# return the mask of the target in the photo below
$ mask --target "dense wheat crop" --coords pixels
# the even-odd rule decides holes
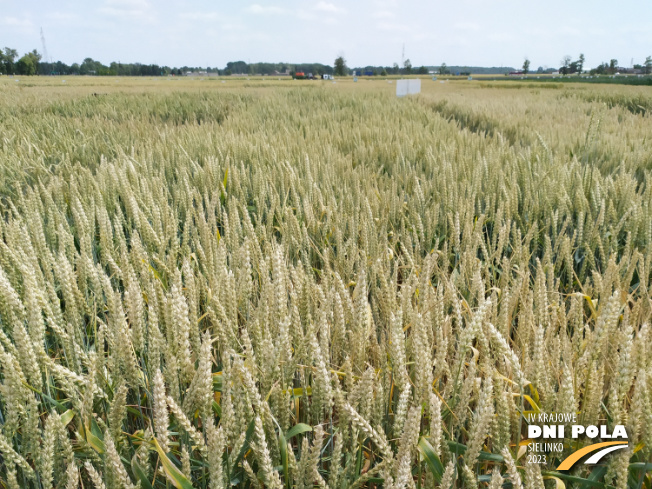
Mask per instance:
[[[463,488],[624,487],[651,488],[652,422],[652,124],[650,94],[640,87],[588,87],[524,84],[517,90],[501,84],[425,82],[422,96],[396,100],[391,83],[149,81],[48,78],[44,80],[0,80],[0,482],[2,488],[289,488],[422,487]],[[541,465],[527,461],[528,415],[539,413],[576,413],[578,425],[626,426],[629,445],[593,465],[577,464],[569,473],[554,470],[568,454],[599,439],[568,440]]]

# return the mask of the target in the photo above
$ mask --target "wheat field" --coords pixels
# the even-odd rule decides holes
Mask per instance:
[[[523,83],[423,81],[422,95],[397,100],[391,80],[318,82],[47,77],[0,80],[0,485],[4,489],[305,488],[652,488],[652,94],[641,87]],[[579,464],[566,473],[555,469],[568,454],[598,440],[580,439],[547,456],[545,463],[528,463],[527,425],[532,414],[575,413],[580,424],[627,427],[629,445],[595,465]]]

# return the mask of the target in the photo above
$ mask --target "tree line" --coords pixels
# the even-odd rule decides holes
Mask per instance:
[[[209,67],[205,68],[184,66],[178,67],[161,66],[156,64],[126,63],[115,62],[105,65],[91,58],[84,59],[82,63],[67,64],[60,61],[52,62],[43,59],[40,53],[35,49],[20,57],[16,49],[6,47],[0,50],[0,74],[35,75],[86,75],[109,76],[164,76],[203,72],[221,75],[261,75],[265,76],[286,75],[293,75],[300,72],[321,77],[325,74],[343,76],[352,72],[358,75],[378,75],[382,76],[404,74],[428,74],[433,68],[424,66],[414,67],[409,59],[404,60],[402,68],[397,62],[390,66],[367,66],[350,69],[346,65],[346,61],[343,56],[338,56],[332,66],[319,63],[248,63],[244,61],[229,61],[223,69]],[[434,68],[434,72],[444,75],[449,74],[494,73],[498,71],[509,72],[513,68],[449,67],[444,63]],[[564,56],[560,62],[559,73],[566,75],[583,73],[585,58],[581,53],[577,60],[572,60],[571,56]],[[611,59],[609,63],[604,62],[590,70],[590,74],[614,74],[621,70],[616,59]],[[648,56],[643,64],[635,64],[633,68],[645,74],[652,74],[652,57]],[[521,71],[527,75],[530,71],[530,60],[526,58]],[[546,72],[540,66],[537,73]]]
[[[316,63],[303,63],[299,64],[281,63],[247,63],[243,61],[236,61],[228,62],[224,68],[183,66],[177,67],[161,66],[157,64],[126,63],[114,62],[106,65],[89,57],[84,59],[82,63],[74,63],[70,65],[60,61],[52,62],[43,59],[40,53],[36,49],[20,57],[16,49],[6,47],[0,50],[0,74],[33,75],[86,75],[109,76],[164,76],[203,72],[224,75],[292,75],[296,72],[312,73],[316,75],[333,74],[333,66]]]
[[[155,64],[127,63],[112,62],[108,66],[90,58],[84,59],[82,63],[74,63],[69,65],[60,61],[52,62],[43,60],[41,54],[34,50],[19,58],[16,50],[5,46],[4,50],[0,48],[0,74],[13,75],[85,75],[114,76],[157,76],[183,73],[180,68],[172,68]]]
[[[569,55],[564,56],[560,62],[561,66],[558,69],[559,73],[563,75],[580,74],[584,72],[585,56],[581,53],[576,61]],[[618,66],[618,59],[611,59],[609,63],[603,62],[596,67],[589,70],[589,74],[594,75],[613,75],[624,69]],[[640,72],[642,74],[652,74],[652,56],[647,56],[643,64],[634,64],[631,68]],[[522,68],[523,75],[530,73],[530,60],[525,58]],[[541,66],[536,72],[541,73],[545,71]]]

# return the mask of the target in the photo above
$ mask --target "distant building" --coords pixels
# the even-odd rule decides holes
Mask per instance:
[[[183,76],[190,77],[215,77],[219,76],[219,73],[215,72],[208,72],[204,70],[200,70],[202,71],[195,71],[197,72],[189,71],[185,72]]]
[[[643,70],[637,68],[633,68],[617,67],[616,70],[618,73],[615,74],[642,74]]]

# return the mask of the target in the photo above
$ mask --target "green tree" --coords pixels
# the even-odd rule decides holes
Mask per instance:
[[[583,53],[581,53],[577,62],[577,68],[579,73],[581,74],[583,71],[583,69],[585,61],[585,57]]]
[[[81,75],[105,75],[109,72],[108,68],[103,65],[98,61],[96,61],[91,58],[86,58],[81,65],[79,70]],[[136,72],[131,74],[138,75],[144,75],[142,65],[137,63],[132,66],[136,69]]]
[[[411,74],[412,70],[412,65],[410,59],[406,59],[403,64],[404,64],[404,73],[409,74]]]
[[[235,74],[241,74],[248,73],[249,69],[248,65],[246,62],[242,61],[237,61],[233,62],[228,62],[225,68]]]
[[[609,67],[607,63],[602,63],[590,71],[591,74],[603,75],[607,73],[609,69]]]
[[[446,63],[442,63],[439,69],[439,74],[444,75],[449,73]]]
[[[18,60],[16,64],[16,70],[18,74],[23,75],[32,75],[36,74],[36,66],[32,57],[28,53]]]
[[[346,61],[342,55],[340,55],[335,59],[334,66],[334,74],[337,76],[345,76],[346,70]]]
[[[571,58],[568,54],[562,58],[561,63],[562,65],[559,70],[561,74],[565,75],[569,73],[570,70]]]
[[[426,67],[425,66],[421,66],[418,70],[418,74],[428,74],[428,71]]]
[[[523,73],[526,75],[528,74],[530,66],[530,60],[526,58],[525,59],[522,68]]]
[[[381,72],[381,76],[387,76],[387,72],[384,68]]]
[[[5,47],[4,51],[3,62],[5,69],[5,74],[13,74],[15,70],[15,63],[14,65],[15,60],[18,56],[17,50],[7,47]]]
[[[611,59],[610,62],[609,66],[609,70],[610,74],[612,74],[616,73],[618,65],[618,60],[616,59]]]
[[[32,61],[35,71],[33,74],[38,74],[39,72],[39,65],[41,61],[42,57],[40,53],[35,49],[31,52],[26,54]]]
[[[645,73],[647,74],[651,74],[652,72],[652,56],[647,56],[645,60],[644,67],[645,65]]]

